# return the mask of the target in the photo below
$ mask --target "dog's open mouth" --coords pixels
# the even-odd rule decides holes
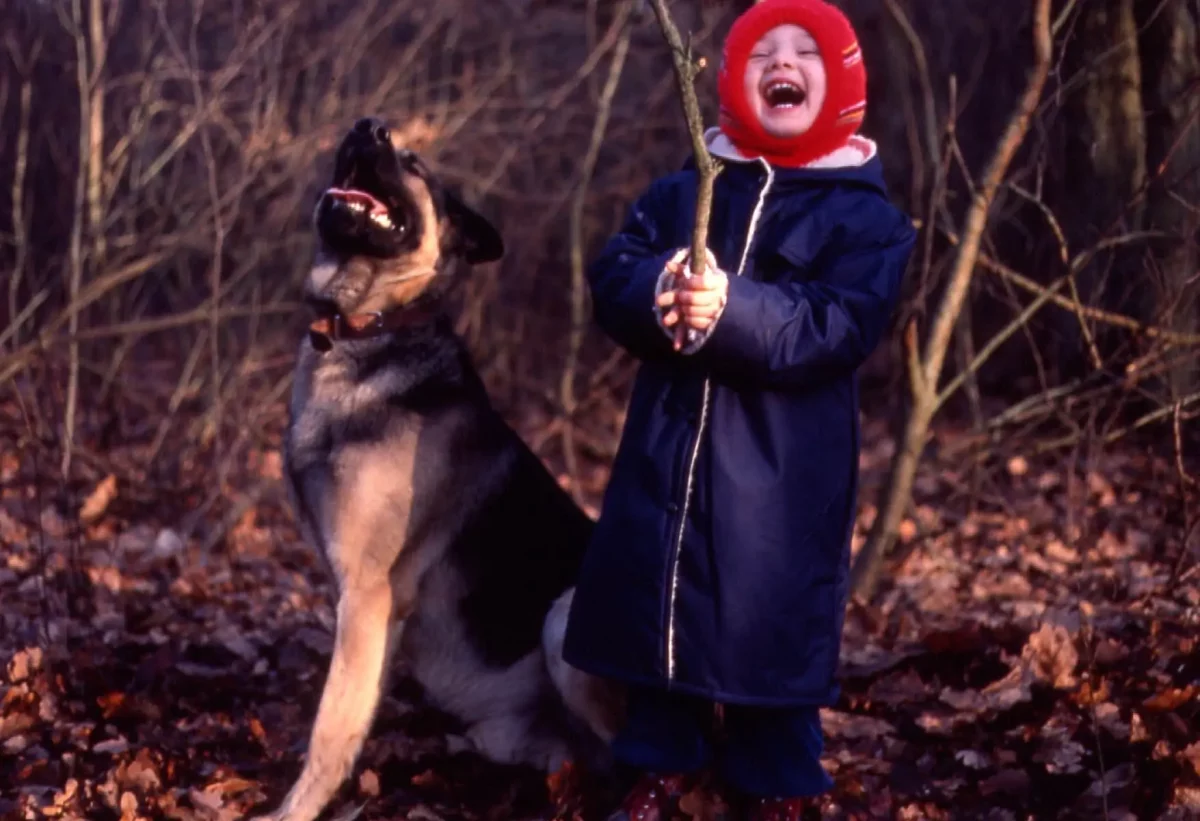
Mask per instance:
[[[805,90],[796,84],[786,81],[773,81],[767,85],[763,92],[764,98],[771,108],[780,108],[785,109],[795,107],[803,104],[807,96]]]
[[[402,226],[398,226],[393,221],[387,206],[372,194],[361,189],[332,187],[325,192],[337,208],[343,209],[356,216],[361,217],[365,216],[372,223],[382,229],[390,231],[402,230]]]
[[[336,253],[348,256],[361,255],[378,258],[394,258],[413,247],[412,237],[422,228],[420,214],[413,200],[411,181],[414,172],[406,164],[406,154],[395,149],[385,126],[378,120],[363,117],[345,136],[337,151],[332,179],[319,198],[315,216],[317,230],[326,247]]]

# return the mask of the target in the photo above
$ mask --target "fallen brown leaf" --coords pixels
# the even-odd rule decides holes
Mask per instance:
[[[414,786],[421,787],[430,787],[438,785],[441,781],[440,777],[432,770],[426,770],[415,775],[410,779],[410,783]]]
[[[679,810],[685,816],[695,821],[724,821],[728,818],[729,808],[718,794],[698,787],[682,796],[679,803]]]
[[[117,497],[117,480],[115,475],[109,474],[97,485],[84,501],[79,512],[79,518],[82,523],[89,524],[100,518],[106,511],[111,503]]]
[[[118,713],[124,705],[126,700],[126,695],[122,692],[112,692],[96,698],[96,702],[101,707],[103,717],[107,719]]]
[[[251,781],[235,776],[230,776],[211,783],[205,787],[205,791],[211,793],[218,793],[226,797],[238,795],[250,789],[257,787],[256,782]]]
[[[1023,770],[1005,770],[983,781],[980,785],[980,790],[983,795],[988,796],[999,794],[1024,794],[1029,790],[1031,783],[1030,775]]]
[[[23,649],[14,654],[7,667],[9,682],[16,684],[29,678],[41,669],[43,660],[43,651],[37,646]]]
[[[826,709],[821,711],[821,725],[826,736],[847,739],[878,739],[897,734],[895,727],[886,721],[868,716],[858,715]]]
[[[1170,688],[1143,701],[1142,705],[1147,709],[1161,712],[1175,710],[1192,700],[1197,695],[1197,689],[1193,684],[1183,688]]]
[[[1022,653],[1023,659],[1029,663],[1032,670],[1038,678],[1058,689],[1066,689],[1074,686],[1076,680],[1073,674],[1080,659],[1072,635],[1065,627],[1044,622],[1030,637]]]
[[[1189,786],[1180,785],[1176,787],[1172,800],[1172,808],[1177,807],[1192,812],[1200,811],[1200,788]],[[1194,815],[1187,817],[1195,819]]]
[[[1196,774],[1200,776],[1200,740],[1179,751],[1179,756],[1183,761],[1188,763]]]
[[[378,775],[374,770],[366,769],[360,775],[358,780],[360,792],[365,795],[371,797],[378,797],[380,794],[380,783]]]
[[[248,725],[252,736],[261,744],[265,747],[268,747],[266,732],[260,720],[256,717],[251,717],[248,721]]]

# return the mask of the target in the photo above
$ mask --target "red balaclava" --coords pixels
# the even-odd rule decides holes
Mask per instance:
[[[718,81],[720,108],[719,127],[743,155],[765,158],[771,164],[784,167],[801,167],[846,145],[861,125],[866,111],[866,72],[857,38],[851,25],[842,12],[825,0],[762,0],[741,15],[734,23],[726,40]],[[784,140],[767,133],[752,112],[744,92],[744,77],[750,54],[757,41],[773,28],[787,24],[797,25],[808,31],[816,42],[827,76],[826,98],[811,127],[803,134]]]

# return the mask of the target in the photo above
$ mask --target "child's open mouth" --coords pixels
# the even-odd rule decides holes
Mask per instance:
[[[763,91],[764,99],[771,108],[791,108],[803,104],[807,96],[805,90],[794,83],[784,80],[777,80],[767,84]]]

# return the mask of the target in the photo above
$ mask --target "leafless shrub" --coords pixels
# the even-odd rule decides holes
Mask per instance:
[[[680,166],[688,149],[667,51],[648,11],[636,2],[619,82],[606,94],[613,59],[621,50],[623,4],[584,0],[507,0],[495,3],[307,0],[6,0],[0,43],[0,224],[0,403],[7,434],[73,497],[112,472],[150,498],[164,487],[203,486],[200,511],[219,504],[224,478],[251,453],[275,447],[302,311],[295,298],[309,255],[308,215],[338,136],[359,115],[377,114],[498,223],[510,249],[505,261],[474,272],[459,289],[460,325],[500,406],[550,462],[578,450],[572,481],[598,490],[617,437],[633,363],[588,325],[580,334],[581,281],[576,260],[589,258],[650,178]],[[1102,442],[1154,430],[1166,446],[1186,449],[1196,412],[1198,110],[1194,3],[1055,2],[1055,62],[1030,128],[991,203],[961,315],[953,326],[938,392],[943,414],[968,414],[976,453],[1031,437],[1052,452],[1078,440],[1087,418]],[[895,197],[923,228],[894,333],[863,373],[866,387],[905,391],[905,329],[925,333],[950,276],[979,176],[1021,90],[1032,55],[1030,4],[845,0],[872,66],[868,132],[879,140]],[[747,3],[675,0],[670,11],[695,51],[715,69],[727,23]],[[1078,143],[1101,122],[1145,121],[1139,140],[1081,154]],[[715,122],[714,70],[697,81],[705,122]],[[1137,68],[1138,96],[1109,93]],[[601,109],[607,121],[595,153],[588,151]],[[1090,16],[1099,6],[1113,11],[1109,28]]]

